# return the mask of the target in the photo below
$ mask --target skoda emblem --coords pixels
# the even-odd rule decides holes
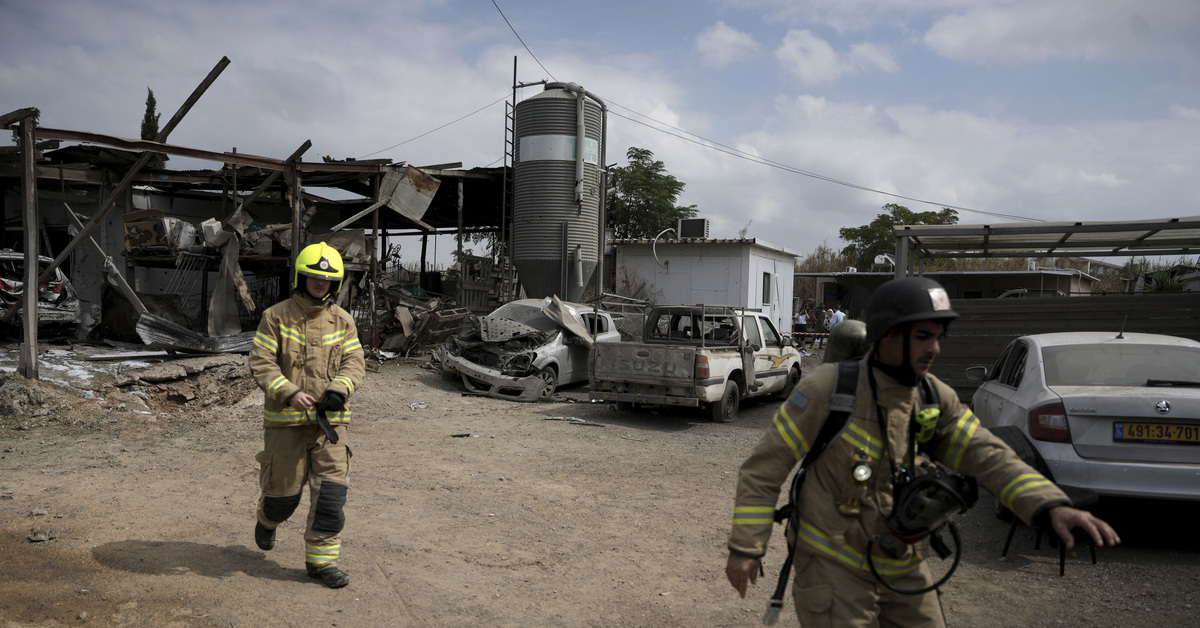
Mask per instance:
[[[1154,408],[1157,413],[1162,414],[1168,414],[1170,411],[1170,402],[1166,400],[1160,400],[1155,404]]]

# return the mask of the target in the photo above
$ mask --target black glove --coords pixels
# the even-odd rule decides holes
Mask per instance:
[[[318,408],[326,412],[337,412],[344,410],[346,397],[342,394],[331,390],[327,390],[317,404]]]

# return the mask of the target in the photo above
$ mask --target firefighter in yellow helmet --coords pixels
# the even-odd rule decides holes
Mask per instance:
[[[255,335],[249,361],[252,375],[264,392],[264,449],[255,456],[260,465],[261,492],[254,535],[259,549],[268,550],[274,548],[276,527],[290,517],[298,505],[305,485],[309,487],[310,506],[304,538],[307,574],[334,589],[349,584],[349,575],[338,567],[340,536],[344,523],[343,510],[347,494],[351,451],[346,442],[346,426],[352,415],[347,401],[361,384],[365,371],[364,352],[352,317],[334,302],[345,280],[345,268],[339,252],[322,241],[302,249],[295,261],[292,297],[267,309]]]

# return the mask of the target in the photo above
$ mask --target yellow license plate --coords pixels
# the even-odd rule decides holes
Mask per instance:
[[[1200,444],[1200,426],[1194,425],[1130,422],[1114,422],[1113,427],[1113,440],[1120,442],[1141,442],[1187,444]]]

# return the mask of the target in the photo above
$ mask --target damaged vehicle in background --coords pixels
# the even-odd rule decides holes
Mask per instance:
[[[38,321],[39,329],[51,334],[72,335],[81,318],[81,305],[74,288],[59,267],[49,279],[40,285],[38,291]],[[0,315],[5,314],[25,292],[25,264],[24,253],[3,248],[0,252]],[[24,315],[24,305],[9,322],[7,333],[20,335],[20,321]],[[39,255],[39,276],[53,262],[52,258]]]
[[[505,304],[486,316],[472,319],[473,329],[447,339],[442,346],[441,364],[444,374],[460,378],[469,392],[522,402],[549,399],[559,386],[586,381],[589,351],[593,343],[620,341],[620,335],[610,314],[583,304],[564,302],[555,297],[543,299],[522,299]]]

